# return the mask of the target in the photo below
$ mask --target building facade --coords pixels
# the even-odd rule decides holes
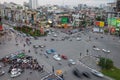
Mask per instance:
[[[29,5],[30,9],[37,9],[38,5],[38,0],[29,0]]]

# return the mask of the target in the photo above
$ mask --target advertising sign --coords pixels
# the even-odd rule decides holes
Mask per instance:
[[[116,18],[108,18],[108,24],[114,26],[116,26]]]
[[[95,24],[97,25],[95,26],[97,26],[101,25],[100,24],[99,20],[98,22],[97,20]]]
[[[104,22],[102,21],[97,21],[95,22],[96,26],[103,27],[104,27]]]
[[[116,27],[120,27],[120,19],[117,19],[116,25],[117,23]]]
[[[62,17],[61,20],[62,25],[63,24],[67,24],[68,22],[68,18],[66,17]]]
[[[104,22],[100,21],[100,25],[98,26],[103,27],[104,27]]]

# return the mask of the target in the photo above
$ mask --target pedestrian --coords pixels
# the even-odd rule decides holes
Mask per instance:
[[[54,66],[52,66],[52,71],[54,74]]]
[[[25,49],[23,51],[25,54]]]
[[[27,45],[23,44],[24,47]]]
[[[60,57],[60,54],[57,55]]]
[[[30,80],[28,78],[28,76],[26,80]]]
[[[112,39],[115,40],[115,38]]]
[[[80,53],[80,57],[82,54],[83,53]]]
[[[17,46],[20,44],[16,43],[16,47]]]
[[[28,53],[30,53],[30,50],[28,50]]]
[[[64,78],[63,74],[62,73],[61,78],[65,79]]]
[[[31,74],[32,74],[32,71],[28,72]]]
[[[71,64],[69,62],[68,66],[71,67]]]
[[[44,39],[44,41],[47,41],[47,39]]]
[[[44,68],[44,65],[42,65],[42,68]]]
[[[32,44],[31,40],[29,43]]]
[[[88,54],[89,50],[87,49],[86,51],[88,56]]]

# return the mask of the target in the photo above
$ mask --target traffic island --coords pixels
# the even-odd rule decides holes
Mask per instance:
[[[27,35],[34,36],[32,37],[38,36],[36,37],[46,36],[47,34],[48,33],[43,31],[45,30],[40,30],[26,26],[22,26],[24,27],[14,27],[15,30],[25,33]]]

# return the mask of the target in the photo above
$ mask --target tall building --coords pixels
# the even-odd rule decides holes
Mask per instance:
[[[116,5],[117,9],[117,12],[120,12],[120,0],[117,0],[116,4],[117,3]]]
[[[29,0],[29,7],[32,9],[37,9],[38,5],[38,0]]]

